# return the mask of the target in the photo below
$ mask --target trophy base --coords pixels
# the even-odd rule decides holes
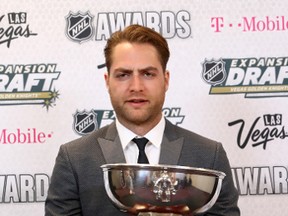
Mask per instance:
[[[142,212],[144,213],[139,213],[138,216],[183,216],[179,214],[169,213],[162,213],[148,212]]]
[[[182,215],[189,216],[193,216],[194,214],[190,212],[188,207],[183,205],[175,206],[163,206],[157,207],[159,206],[152,206],[147,204],[139,205],[141,204],[136,204],[130,209],[130,213],[131,213],[138,216],[184,216]]]

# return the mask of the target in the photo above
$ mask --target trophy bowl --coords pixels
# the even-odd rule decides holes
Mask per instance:
[[[204,212],[211,208],[216,201],[219,195],[225,174],[219,171],[200,168],[196,168],[184,166],[137,164],[126,164],[108,164],[102,165],[103,175],[106,192],[113,203],[120,211],[127,212],[131,215],[192,215]]]

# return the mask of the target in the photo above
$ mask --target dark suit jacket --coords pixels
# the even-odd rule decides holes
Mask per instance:
[[[112,205],[107,195],[104,187],[102,170],[100,166],[107,163],[125,163],[125,158],[117,131],[115,122],[88,135],[61,146],[56,161],[52,176],[47,198],[45,205],[45,216],[97,216],[104,216],[127,215],[127,213],[122,213]],[[174,125],[167,120],[161,147],[160,160],[160,164],[180,165],[218,170],[227,174],[223,181],[222,188],[218,199],[213,207],[203,215],[232,216],[239,216],[240,212],[237,206],[238,194],[233,183],[230,166],[225,152],[221,144]]]

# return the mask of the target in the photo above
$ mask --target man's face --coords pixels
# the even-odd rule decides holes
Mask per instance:
[[[112,54],[112,64],[110,70],[110,74],[105,74],[105,80],[110,96],[112,105],[116,113],[118,120],[124,125],[129,128],[134,126],[141,125],[144,127],[155,126],[159,121],[162,115],[162,108],[165,97],[165,93],[168,88],[169,80],[169,71],[163,71],[156,49],[150,44],[145,44],[122,42],[115,47]]]

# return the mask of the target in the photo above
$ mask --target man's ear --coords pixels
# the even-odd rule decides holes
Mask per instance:
[[[164,74],[165,84],[165,91],[167,91],[169,87],[170,75],[170,73],[167,69]]]
[[[109,75],[107,71],[104,75],[105,82],[106,84],[106,88],[109,89]]]

